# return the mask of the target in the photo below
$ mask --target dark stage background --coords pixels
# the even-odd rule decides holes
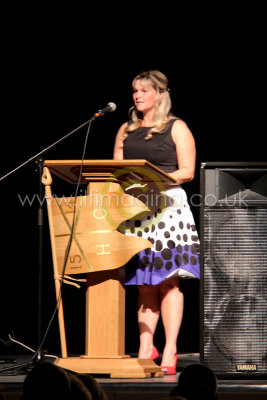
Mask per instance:
[[[37,12],[34,19],[21,19],[18,9],[16,15],[9,13],[9,29],[16,33],[12,38],[7,32],[2,47],[2,114],[1,177],[86,121],[98,110],[111,101],[117,103],[117,110],[95,121],[92,126],[86,152],[86,159],[101,159],[112,158],[113,144],[118,127],[127,119],[128,110],[131,105],[131,81],[136,74],[146,69],[158,69],[168,75],[173,104],[173,113],[187,122],[195,137],[197,148],[196,176],[194,181],[184,186],[190,197],[199,193],[199,166],[201,161],[266,161],[265,126],[263,122],[265,95],[264,89],[266,65],[262,43],[264,34],[259,15],[251,15],[249,7],[241,18],[240,11],[224,14],[220,23],[215,12],[209,26],[200,23],[196,26],[191,13],[181,14],[172,19],[170,9],[166,28],[150,17],[144,20],[139,16],[132,24],[108,18],[108,13],[95,19],[93,12],[80,22],[76,14],[67,18],[61,27],[62,15],[47,12],[43,20]],[[20,199],[31,198],[38,193],[38,176],[35,163],[31,162],[1,182],[1,270],[0,291],[1,301],[0,354],[13,354],[29,352],[17,344],[8,344],[8,334],[35,350],[38,344],[38,256],[39,252],[37,216],[38,200],[22,205]],[[184,282],[185,302],[185,313],[178,344],[178,352],[199,352],[199,289],[198,280]],[[84,290],[65,286],[66,306],[69,353],[83,353]],[[44,333],[55,306],[55,295],[47,217],[45,211],[44,220],[42,293],[42,332]],[[83,129],[48,152],[44,157],[48,159],[81,159],[86,130]],[[127,288],[126,352],[136,352],[138,348],[138,336],[136,318],[136,288]],[[55,317],[44,345],[50,355],[60,353],[57,319]],[[74,195],[74,188],[54,178],[54,192]],[[161,325],[157,332],[156,343],[162,352],[163,332]],[[198,226],[199,222],[199,206],[193,205],[192,209]],[[187,25],[181,29],[181,19]],[[89,24],[94,21],[94,28]],[[100,28],[105,25],[105,32]]]

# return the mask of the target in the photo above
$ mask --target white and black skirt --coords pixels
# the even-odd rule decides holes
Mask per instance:
[[[193,216],[187,200],[187,194],[181,186],[176,186],[161,193],[161,196],[155,196],[150,198],[150,203],[152,203],[151,198],[153,198],[153,204],[146,204],[151,210],[139,219],[132,219],[127,221],[124,227],[124,231],[126,235],[137,235],[150,241],[154,247],[148,248],[136,254],[126,267],[126,285],[156,285],[171,277],[177,276],[189,278],[200,278],[200,264],[199,260],[200,248],[200,243]],[[138,198],[138,193],[140,194],[140,188],[129,188],[128,193]],[[149,198],[147,190],[145,198]]]

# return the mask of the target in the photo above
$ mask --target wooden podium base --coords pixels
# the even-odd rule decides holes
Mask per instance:
[[[110,375],[110,378],[142,378],[159,377],[164,376],[164,374],[159,366],[149,359],[131,358],[93,358],[71,357],[65,358],[56,358],[55,364],[63,368],[77,373],[100,374],[106,374]]]

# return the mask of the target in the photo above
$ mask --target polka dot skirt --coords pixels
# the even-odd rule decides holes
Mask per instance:
[[[130,235],[136,235],[144,238],[150,241],[154,246],[144,250],[137,254],[126,267],[126,284],[131,285],[142,285],[147,284],[156,285],[171,277],[176,276],[191,278],[200,278],[200,269],[199,256],[200,244],[192,213],[190,209],[185,191],[180,187],[175,187],[165,191],[163,197],[158,198],[156,205],[147,204],[151,211],[140,219],[134,220],[130,220],[126,222],[125,234]]]

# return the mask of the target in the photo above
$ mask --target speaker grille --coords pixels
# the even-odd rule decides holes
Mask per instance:
[[[203,313],[202,344],[203,348],[202,361],[209,365],[216,373],[239,372],[267,372],[267,204],[260,207],[204,207],[204,216],[202,244],[203,256],[202,287],[204,292]]]

